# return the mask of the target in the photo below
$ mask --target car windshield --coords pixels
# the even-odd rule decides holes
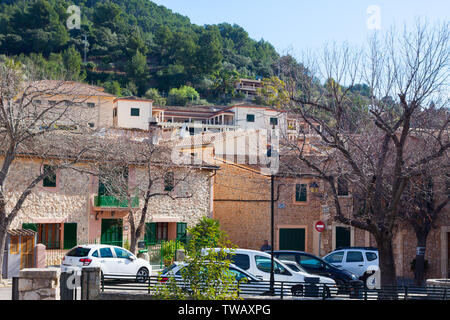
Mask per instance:
[[[71,250],[67,253],[67,256],[74,257],[84,257],[88,256],[88,255],[91,250],[90,248],[89,248],[78,247]]]
[[[178,264],[173,264],[163,269],[162,274],[165,274],[169,272],[174,269],[177,265]]]

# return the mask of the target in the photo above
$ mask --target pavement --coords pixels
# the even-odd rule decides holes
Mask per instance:
[[[0,287],[0,300],[11,300],[12,298],[12,288],[11,286],[7,286],[5,287]]]

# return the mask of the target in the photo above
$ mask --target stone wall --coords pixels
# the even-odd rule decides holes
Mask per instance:
[[[19,300],[59,300],[60,298],[59,282],[60,274],[60,270],[56,268],[36,269],[24,269],[19,272],[19,284],[18,288],[19,292]]]

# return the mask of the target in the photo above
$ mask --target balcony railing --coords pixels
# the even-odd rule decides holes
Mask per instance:
[[[129,200],[131,201],[131,208],[135,208],[139,207],[139,198],[137,197],[133,197],[129,199],[123,199],[119,199],[113,196],[95,196],[94,199],[94,206],[96,207],[109,208],[128,208],[129,206]]]

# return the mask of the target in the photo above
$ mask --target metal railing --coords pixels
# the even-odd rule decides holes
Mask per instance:
[[[243,282],[239,282],[237,291],[239,298],[248,299],[269,297],[273,299],[339,300],[450,300],[450,295],[447,287],[433,287],[399,286],[385,287],[382,289],[368,289],[364,287],[341,287],[334,285],[309,282],[286,282],[275,281],[273,291],[270,291],[270,281],[260,281],[253,283]],[[138,279],[137,276],[115,275],[102,275],[101,280],[101,292],[127,292],[134,291],[157,295],[160,289],[168,283],[168,278],[163,278],[159,276],[151,276]],[[174,278],[177,285],[189,291],[189,285],[180,279]]]

